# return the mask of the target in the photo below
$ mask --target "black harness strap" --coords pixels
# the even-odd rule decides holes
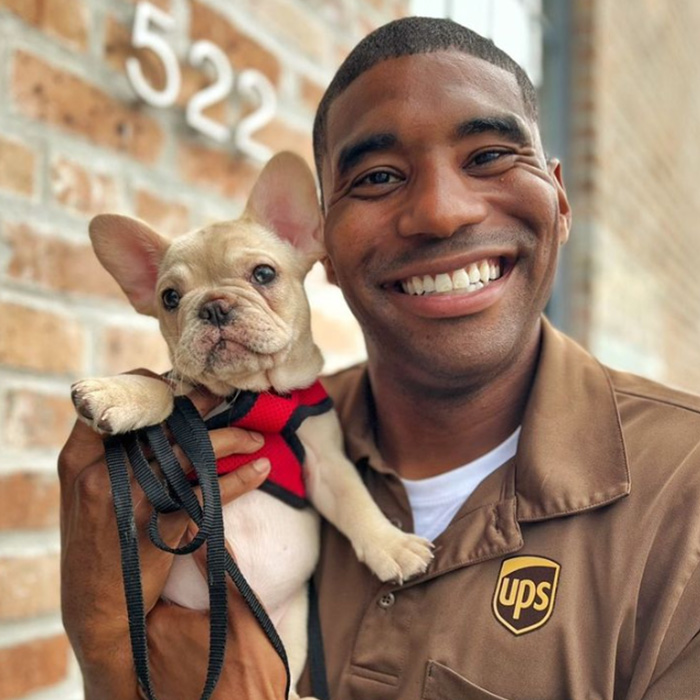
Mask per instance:
[[[200,700],[209,700],[219,678],[224,661],[227,626],[227,593],[225,577],[228,573],[283,662],[287,675],[286,697],[289,692],[290,677],[286,653],[272,622],[225,547],[222,512],[215,458],[206,427],[195,408],[186,397],[178,397],[175,402],[175,411],[166,421],[175,438],[193,465],[202,494],[202,507],[198,502],[191,485],[183,472],[161,427],[153,426],[137,432],[108,438],[105,442],[105,452],[112,490],[121,550],[122,568],[133,656],[139,686],[149,700],[156,700],[150,679],[144,603],[141,581],[139,552],[125,451],[129,458],[135,477],[155,511],[149,525],[149,535],[154,544],[163,550],[177,554],[191,553],[207,542],[207,563],[210,604],[210,646],[207,676]],[[158,530],[158,514],[185,510],[199,528],[196,536],[183,547],[172,548],[163,541]],[[153,473],[140,447],[139,438],[145,438],[153,450],[165,478],[165,484]]]

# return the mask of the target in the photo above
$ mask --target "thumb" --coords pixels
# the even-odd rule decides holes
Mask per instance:
[[[222,505],[226,505],[240,496],[259,487],[265,481],[269,474],[271,467],[269,459],[265,458],[259,458],[221,477],[219,481]]]

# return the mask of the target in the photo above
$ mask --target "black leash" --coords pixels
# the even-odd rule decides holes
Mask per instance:
[[[308,637],[308,662],[312,695],[319,700],[330,700],[330,693],[328,687],[320,617],[318,602],[318,597],[313,577],[309,581],[308,593],[309,603],[308,623],[307,627]]]
[[[192,553],[206,542],[209,595],[210,599],[210,644],[207,674],[200,700],[209,700],[219,679],[224,660],[227,628],[227,602],[226,573],[231,578],[283,662],[287,676],[286,698],[289,692],[290,674],[285,650],[272,622],[225,547],[222,512],[215,457],[205,424],[187,397],[178,397],[175,401],[175,410],[166,423],[192,464],[203,496],[201,507],[161,427],[153,426],[124,435],[110,437],[105,442],[105,452],[112,489],[121,550],[122,568],[133,656],[139,685],[148,700],[156,700],[150,678],[145,616],[137,534],[135,527],[126,455],[131,463],[134,475],[155,510],[149,526],[149,536],[154,544],[165,551],[180,555]],[[158,530],[158,515],[185,509],[199,529],[193,540],[182,547],[172,548],[163,541]],[[141,449],[139,439],[147,441],[160,465],[166,484],[162,483],[152,470]]]

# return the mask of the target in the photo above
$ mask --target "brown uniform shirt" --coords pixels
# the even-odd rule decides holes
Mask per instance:
[[[544,321],[541,359],[524,418],[517,456],[489,476],[474,492],[436,543],[435,558],[426,574],[403,585],[382,584],[358,563],[347,541],[332,526],[324,525],[322,555],[317,578],[330,691],[333,700],[498,700],[682,700],[700,696],[700,399],[605,367]],[[358,466],[374,498],[388,517],[406,529],[413,528],[409,504],[399,480],[378,454],[373,437],[370,391],[363,367],[345,371],[325,381],[344,426],[348,455]]]

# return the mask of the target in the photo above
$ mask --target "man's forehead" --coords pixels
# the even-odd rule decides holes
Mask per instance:
[[[450,109],[462,110],[458,117],[460,121],[474,114],[488,116],[510,113],[527,125],[528,130],[537,131],[536,127],[527,116],[520,86],[512,73],[479,58],[455,50],[388,58],[378,63],[359,76],[329,106],[326,136],[325,162],[336,157],[340,149],[357,134],[377,127],[382,130],[391,128],[394,105],[415,107],[415,115],[430,119]]]

